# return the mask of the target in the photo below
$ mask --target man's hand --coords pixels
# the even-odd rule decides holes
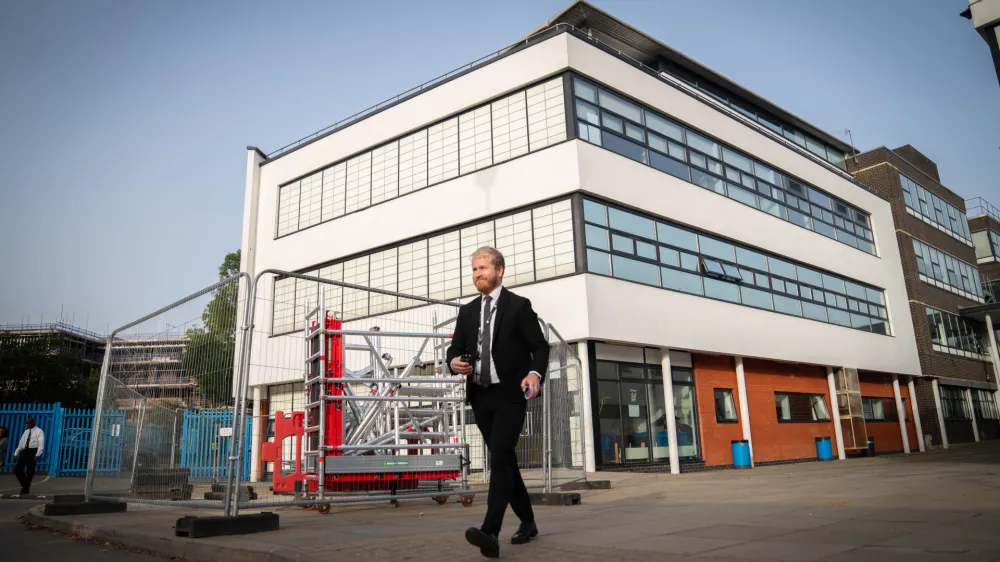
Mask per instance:
[[[462,375],[470,375],[473,371],[473,367],[471,364],[463,362],[460,356],[456,357],[452,360],[450,365],[453,372]]]
[[[36,455],[34,459],[36,460],[34,461],[39,461],[40,459],[40,455]]]
[[[540,388],[540,377],[535,373],[529,373],[521,382],[522,393],[525,389],[530,388],[530,393],[527,397],[528,400],[538,396]]]

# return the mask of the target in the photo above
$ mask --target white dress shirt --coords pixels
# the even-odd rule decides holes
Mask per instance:
[[[492,384],[499,384],[499,380],[493,357],[493,349],[492,341],[493,333],[487,334],[482,333],[487,311],[485,310],[486,302],[484,297],[481,302],[480,324],[478,330],[485,343],[487,337],[491,338],[489,365]],[[504,288],[502,283],[488,295],[493,299],[490,301],[491,308],[488,314],[495,315],[500,294]],[[491,319],[491,332],[495,332],[497,327],[495,317]],[[475,373],[481,373],[481,357],[476,363]],[[529,374],[533,373],[541,380],[540,374],[531,370]]]
[[[33,448],[37,448],[36,456],[42,455],[44,448],[44,444],[45,438],[43,430],[36,426],[30,429],[26,429],[22,435],[15,453],[16,458],[22,450]]]

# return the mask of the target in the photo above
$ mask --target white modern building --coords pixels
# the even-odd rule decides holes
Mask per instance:
[[[243,271],[285,270],[438,299],[460,299],[475,295],[467,271],[470,252],[486,243],[498,247],[507,258],[506,286],[530,298],[534,306],[584,357],[588,467],[609,469],[662,464],[664,469],[732,464],[732,441],[747,440],[755,463],[817,458],[816,438],[830,438],[834,456],[867,447],[865,425],[884,424],[895,433],[875,444],[881,452],[922,448],[920,420],[911,415],[907,379],[921,374],[890,204],[854,182],[842,163],[849,145],[585,2],[576,2],[522,41],[481,63],[271,155],[249,148],[242,242]],[[316,288],[292,278],[274,281],[272,309],[258,314],[255,353],[273,355],[302,328],[301,304]],[[251,369],[255,407],[272,412],[300,405],[301,373],[293,369]],[[342,297],[353,319],[387,312],[409,304],[372,298],[359,302]],[[673,401],[675,416],[664,416],[663,404]]]

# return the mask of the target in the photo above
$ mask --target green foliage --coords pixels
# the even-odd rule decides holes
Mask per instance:
[[[235,340],[238,327],[238,280],[234,280],[215,290],[211,300],[202,313],[202,327],[188,329],[185,334],[190,340],[183,353],[182,360],[187,375],[195,379],[208,407],[222,407],[232,404],[232,383],[235,370]],[[223,280],[237,274],[240,269],[240,250],[226,255],[219,269],[219,279]]]
[[[0,336],[0,402],[47,403],[61,402],[65,407],[91,407],[95,404],[96,386],[92,389],[87,379],[91,364],[84,362],[80,354],[65,349],[60,334],[25,336],[17,333],[3,332]]]

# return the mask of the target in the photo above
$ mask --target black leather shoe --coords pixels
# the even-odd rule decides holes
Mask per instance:
[[[476,527],[470,527],[465,534],[466,540],[474,546],[479,547],[482,555],[488,558],[499,558],[499,544],[497,536],[493,534],[487,533]]]
[[[529,523],[521,523],[517,531],[511,536],[511,544],[524,544],[529,542],[530,540],[538,535],[538,530],[535,522]]]

